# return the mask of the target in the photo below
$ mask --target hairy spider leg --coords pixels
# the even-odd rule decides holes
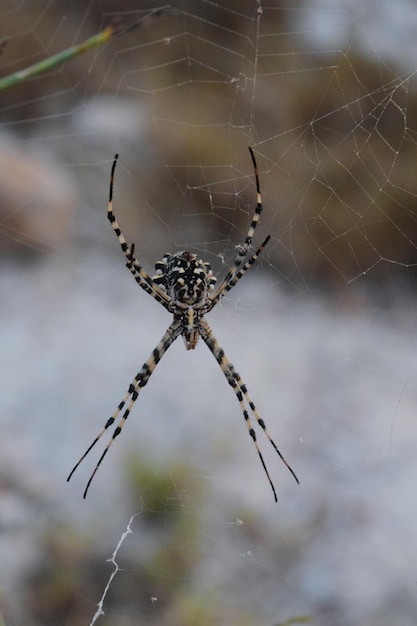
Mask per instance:
[[[271,236],[268,235],[262,244],[258,248],[254,254],[246,261],[245,265],[230,278],[229,282],[225,284],[221,292],[217,294],[216,298],[212,300],[210,306],[207,311],[210,311],[214,307],[223,296],[233,288],[246,272],[255,262],[269,241]]]
[[[268,235],[261,245],[258,248],[254,254],[248,259],[243,267],[241,267],[239,271],[234,274],[234,275],[224,288],[224,293],[228,292],[233,287],[234,287],[246,272],[255,262],[264,249],[268,243],[271,237]]]
[[[243,414],[250,435],[255,445],[259,457],[266,475],[272,489],[275,501],[277,501],[276,491],[267,468],[258,444],[256,434],[253,428],[250,417],[244,402],[246,401],[260,426],[273,447],[296,481],[299,484],[298,478],[276,445],[267,429],[265,422],[259,413],[249,394],[246,386],[214,336],[207,322],[203,318],[199,325],[199,332],[202,338],[214,356],[236,396]]]
[[[135,244],[132,243],[126,256],[128,260],[126,263],[126,266],[129,270],[138,284],[150,295],[159,303],[163,306],[170,311],[169,302],[162,298],[159,293],[155,292],[152,287],[147,284],[143,282],[143,278],[141,276],[138,272],[135,266],[140,266],[134,255]]]
[[[145,291],[166,308],[169,308],[170,297],[163,292],[142,267],[134,256],[134,244],[129,247],[120,228],[113,211],[113,196],[114,176],[119,154],[115,154],[111,170],[109,190],[108,210],[107,215],[113,230],[117,237],[122,250],[127,260],[126,265],[133,275],[136,281]],[[131,271],[133,267],[135,271]]]
[[[255,210],[244,243],[240,246],[234,262],[224,278],[210,298],[217,302],[222,296],[223,290],[236,273],[243,261],[248,251],[250,246],[263,209],[260,187],[258,169],[257,163],[252,149],[249,145],[249,150],[254,168],[257,194]]]
[[[75,471],[81,463],[107,430],[115,421],[128,401],[127,406],[116,427],[111,438],[103,452],[91,475],[84,492],[83,497],[86,498],[89,487],[97,471],[109,449],[116,438],[120,433],[126,421],[141,390],[148,382],[157,365],[168,349],[181,333],[182,327],[180,321],[173,321],[169,327],[161,340],[135,377],[129,386],[128,391],[113,414],[107,421],[104,427],[71,471],[67,479],[68,482]]]

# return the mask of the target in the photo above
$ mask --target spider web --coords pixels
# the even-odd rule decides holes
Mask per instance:
[[[415,544],[416,354],[415,290],[417,253],[415,158],[417,94],[415,53],[416,8],[409,2],[306,2],[178,0],[147,23],[68,63],[0,93],[0,223],[2,311],[2,417],[0,534],[0,612],[6,624],[186,624],[269,625],[312,622],[326,626],[411,624],[416,613],[416,569],[410,552]],[[114,153],[120,154],[115,181],[114,210],[125,235],[148,273],[164,253],[189,248],[211,263],[215,275],[224,276],[246,234],[255,205],[256,189],[248,144],[257,156],[264,209],[253,245],[272,235],[261,259],[208,317],[215,335],[244,380],[276,442],[301,480],[298,488],[261,432],[257,435],[280,500],[275,504],[232,391],[205,345],[187,353],[178,340],[161,361],[83,501],[81,493],[101,451],[95,448],[66,485],[68,472],[114,410],[133,377],[162,336],[170,321],[165,310],[134,285],[106,216],[109,175]],[[115,19],[127,28],[157,6],[156,2],[68,1],[65,6],[52,0],[9,2],[0,3],[1,76],[15,72],[98,33]]]

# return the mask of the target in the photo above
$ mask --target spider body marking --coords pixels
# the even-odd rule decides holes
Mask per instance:
[[[104,426],[72,470],[67,479],[69,481],[76,469],[107,430],[116,422],[116,426],[86,485],[83,496],[85,498],[93,478],[115,439],[120,434],[141,391],[148,382],[158,363],[175,340],[182,335],[187,350],[194,350],[200,337],[217,361],[228,383],[232,388],[237,399],[247,427],[272,490],[276,502],[276,491],[263,458],[252,422],[251,415],[255,418],[256,422],[298,484],[298,478],[281,453],[271,436],[251,397],[245,384],[215,337],[205,317],[228,291],[232,289],[257,259],[269,240],[269,235],[253,254],[249,255],[252,240],[262,211],[262,202],[257,164],[252,148],[249,148],[255,175],[256,189],[256,205],[244,243],[238,249],[234,262],[219,285],[215,288],[216,278],[213,274],[209,263],[203,261],[192,252],[184,251],[173,254],[167,253],[155,266],[156,274],[152,279],[136,259],[134,244],[128,245],[113,213],[113,184],[118,155],[115,155],[111,171],[108,207],[108,218],[117,237],[126,261],[126,265],[140,287],[150,295],[173,315],[172,321],[162,338],[143,365],[130,384],[126,394]]]
[[[199,339],[198,324],[207,310],[208,300],[208,295],[217,280],[212,273],[210,264],[197,258],[196,254],[187,251],[183,251],[172,255],[168,253],[164,255],[163,260],[156,263],[155,267],[157,274],[151,279],[166,292],[171,300],[173,317],[181,322],[181,331],[187,351],[195,348]]]

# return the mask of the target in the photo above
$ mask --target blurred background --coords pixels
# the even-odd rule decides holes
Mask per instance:
[[[0,0],[0,78],[21,70],[116,24],[127,32],[61,66],[0,91],[0,369],[0,615],[6,625],[92,624],[100,598],[104,614],[95,621],[108,625],[280,625],[310,621],[321,626],[409,626],[416,616],[415,517],[417,369],[416,350],[417,186],[415,172],[417,125],[416,52],[417,5],[403,0],[396,3],[350,0],[297,2],[234,0],[223,7],[208,0],[175,0],[142,26],[128,29],[159,4],[152,1],[78,0]],[[272,234],[262,258],[207,319],[224,350],[242,376],[275,441],[301,480],[298,487],[260,431],[259,441],[279,496],[276,505],[233,393],[216,362],[203,344],[188,353],[178,340],[158,366],[83,500],[82,492],[102,449],[97,445],[67,484],[68,473],[111,415],[132,379],[171,323],[169,314],[133,282],[106,216],[110,169],[115,152],[121,154],[115,176],[114,209],[127,241],[135,243],[136,256],[150,274],[163,253],[189,249],[211,264],[216,275],[225,276],[247,231],[255,205],[256,187],[247,145],[252,145],[257,157],[264,207],[254,246]],[[129,524],[129,529],[113,561],[108,563]]]

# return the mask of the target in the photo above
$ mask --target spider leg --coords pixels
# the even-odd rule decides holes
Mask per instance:
[[[275,489],[258,444],[256,434],[253,428],[249,413],[246,408],[245,401],[246,401],[260,426],[273,447],[296,481],[299,484],[298,478],[276,445],[268,431],[265,423],[258,411],[249,394],[246,386],[214,336],[207,322],[203,318],[199,325],[199,333],[202,338],[216,359],[228,382],[235,394],[240,405],[250,435],[252,439],[266,475],[272,489],[275,501],[277,501],[277,497]]]
[[[259,179],[258,168],[254,153],[250,146],[248,147],[254,168],[256,187],[256,206],[244,243],[240,247],[233,264],[222,281],[217,288],[211,297],[211,299],[217,301],[222,297],[222,293],[241,265],[249,249],[263,209]],[[266,245],[265,241],[263,245]]]
[[[242,277],[246,272],[255,262],[269,241],[271,236],[268,235],[264,241],[259,247],[256,251],[246,262],[229,280],[224,286],[221,291],[211,298],[210,307],[209,305],[208,311],[212,309],[224,295],[232,289]]]
[[[158,287],[158,292],[154,291],[153,286],[144,281],[143,277],[142,277],[135,267],[140,266],[134,255],[135,244],[132,243],[126,255],[127,259],[126,266],[129,270],[138,284],[150,295],[158,302],[168,310],[170,310],[170,299],[164,293],[162,298]],[[151,282],[153,282],[151,278]]]
[[[168,295],[164,293],[141,266],[133,254],[134,246],[129,247],[117,221],[113,209],[113,194],[114,174],[118,158],[118,154],[116,154],[113,161],[110,178],[108,209],[107,215],[113,229],[117,237],[122,250],[127,260],[126,265],[133,275],[136,281],[145,291],[166,308],[169,308],[170,299]]]
[[[142,388],[146,385],[157,365],[168,349],[181,333],[181,324],[177,321],[173,321],[169,327],[161,340],[130,384],[127,392],[115,411],[107,421],[103,428],[69,474],[67,481],[69,481],[75,471],[91,450],[101,438],[106,431],[118,418],[123,408],[127,405],[107,445],[97,463],[89,479],[85,489],[83,497],[86,497],[89,487],[98,469],[116,437],[120,434],[125,423]]]

